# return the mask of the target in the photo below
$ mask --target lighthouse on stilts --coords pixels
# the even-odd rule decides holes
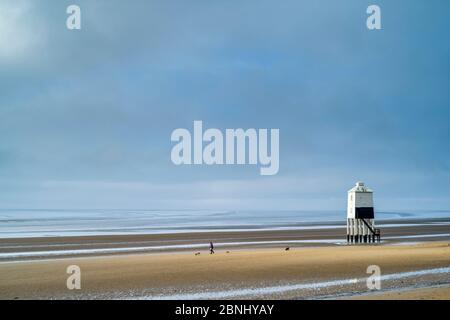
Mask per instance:
[[[373,197],[373,191],[365,186],[363,182],[357,182],[355,187],[354,187],[348,191],[347,225],[347,242],[354,243],[368,243],[377,241],[380,242],[380,229],[375,229]]]

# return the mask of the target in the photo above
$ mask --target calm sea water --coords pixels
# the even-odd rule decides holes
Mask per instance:
[[[107,234],[140,234],[229,230],[247,230],[305,228],[313,226],[333,226],[345,224],[346,213],[342,211],[195,211],[187,210],[173,211],[151,210],[11,210],[2,209],[0,213],[0,238],[23,237],[54,236],[96,235]],[[450,218],[450,211],[425,211],[405,212],[400,211],[396,212],[376,212],[377,221],[384,220],[397,220],[439,218]]]

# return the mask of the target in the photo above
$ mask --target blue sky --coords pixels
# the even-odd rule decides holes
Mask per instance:
[[[450,2],[445,0],[366,1],[362,0],[280,1],[267,0],[221,1],[105,1],[3,0],[0,4],[0,208],[138,208],[161,209],[345,209],[346,191],[359,179],[375,190],[376,205],[380,210],[450,209],[450,41]],[[206,128],[280,128],[280,170],[277,176],[263,177],[256,166],[175,166],[170,162],[171,132],[179,127],[192,128],[193,120],[202,120]],[[65,27],[66,7],[75,2],[82,9],[82,31],[68,31]],[[382,10],[382,31],[369,31],[366,27],[366,6],[376,3]]]

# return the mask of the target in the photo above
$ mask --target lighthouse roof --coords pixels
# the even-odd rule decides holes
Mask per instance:
[[[352,192],[368,192],[372,193],[374,191],[368,188],[364,185],[364,182],[357,182],[355,186],[348,191],[349,193]]]

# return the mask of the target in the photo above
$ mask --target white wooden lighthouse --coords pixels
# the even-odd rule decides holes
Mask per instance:
[[[355,186],[348,191],[347,225],[347,242],[356,243],[364,243],[380,241],[380,230],[375,228],[374,214],[373,191],[365,186],[363,182],[357,182]]]

